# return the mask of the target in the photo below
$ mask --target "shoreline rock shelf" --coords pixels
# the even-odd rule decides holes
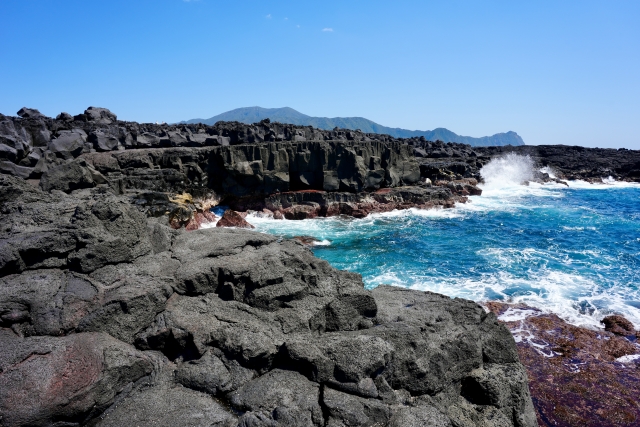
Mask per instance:
[[[535,426],[536,422],[524,367],[518,361],[515,344],[508,330],[476,303],[435,294],[383,286],[367,292],[359,275],[334,269],[297,240],[285,240],[248,230],[215,228],[194,231],[176,230],[140,212],[128,197],[116,195],[105,187],[76,190],[68,194],[56,189],[46,193],[20,178],[0,174],[1,233],[0,246],[0,417],[4,426],[85,425],[154,425],[285,426],[458,425]]]

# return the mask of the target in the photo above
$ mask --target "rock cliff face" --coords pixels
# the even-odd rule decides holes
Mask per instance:
[[[0,171],[26,179],[40,180],[40,187],[46,191],[58,190],[68,193],[82,188],[108,187],[116,193],[129,195],[150,216],[169,214],[174,227],[198,228],[208,214],[208,207],[220,202],[237,210],[264,210],[278,218],[298,219],[341,214],[364,216],[370,213],[410,207],[451,207],[456,202],[464,202],[467,195],[480,193],[473,179],[435,188],[425,184],[425,177],[414,152],[419,139],[405,141],[382,135],[343,130],[323,131],[309,127],[263,122],[253,125],[221,122],[214,126],[198,125],[173,126],[120,122],[109,110],[91,107],[77,117],[62,113],[55,119],[44,117],[34,109],[21,109],[21,118],[0,116],[0,164]],[[459,146],[462,154],[473,155],[468,146]]]
[[[98,170],[75,162],[83,173],[50,174],[51,191],[43,191],[24,179],[0,174],[0,423],[4,426],[158,425],[235,426],[536,426],[526,374],[509,331],[475,303],[434,294],[383,286],[366,291],[359,275],[334,269],[298,242],[238,229],[175,230],[141,212],[128,196],[119,195],[108,185],[82,189]]]

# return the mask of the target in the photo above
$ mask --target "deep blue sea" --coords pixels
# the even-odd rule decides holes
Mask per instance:
[[[600,184],[569,182],[569,188],[559,183],[520,185],[531,173],[533,166],[529,158],[512,156],[494,161],[483,169],[483,195],[471,197],[468,203],[446,210],[423,210],[413,209],[373,215],[363,219],[336,217],[297,221],[274,220],[252,217],[247,219],[260,231],[288,237],[307,234],[321,240],[322,244],[314,247],[315,254],[338,268],[360,273],[369,289],[384,283],[479,301],[496,300],[507,302],[519,302],[557,314],[574,325],[597,326],[601,318],[610,313],[620,313],[640,327],[640,185],[607,181]]]

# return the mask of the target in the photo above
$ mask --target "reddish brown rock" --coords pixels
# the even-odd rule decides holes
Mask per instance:
[[[247,228],[251,229],[255,227],[247,222],[238,212],[229,209],[226,210],[221,219],[217,222],[216,227],[226,227]]]
[[[618,315],[612,315],[606,317],[600,322],[605,325],[605,330],[613,333],[617,335],[626,336],[634,335],[636,332],[632,323],[622,316]]]
[[[555,315],[545,314],[531,307],[490,302],[485,305],[498,316],[510,310],[527,314],[526,318],[504,322],[516,338],[519,357],[527,369],[530,389],[540,426],[580,427],[616,427],[640,425],[640,406],[636,400],[640,392],[640,363],[630,358],[626,360],[617,358],[640,353],[640,347],[625,338],[608,331],[596,330],[570,325]],[[620,319],[606,322],[620,326]]]
[[[130,383],[151,372],[153,365],[150,358],[133,347],[103,333],[83,333],[62,337],[42,337],[20,338],[7,329],[0,329],[0,344],[4,354],[0,361],[0,424],[4,426],[23,425],[72,425],[106,409],[117,395]]]
[[[279,210],[275,210],[274,212],[273,210],[273,215],[274,219],[279,220],[285,219],[283,213]]]
[[[185,229],[191,231],[199,229],[203,224],[207,224],[211,223],[215,221],[217,217],[211,212],[207,211],[205,212],[197,212],[189,222],[185,225]]]
[[[297,205],[287,208],[283,210],[284,217],[287,219],[294,220],[308,219],[315,218],[319,216],[320,206],[316,204],[315,205],[309,204],[302,205]]]

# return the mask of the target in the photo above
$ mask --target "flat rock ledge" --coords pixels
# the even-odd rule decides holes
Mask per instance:
[[[247,230],[216,228],[193,231],[175,230],[138,211],[129,198],[98,188],[46,192],[19,178],[0,174],[0,425],[5,426],[303,426],[462,426],[528,427],[537,425],[526,374],[509,330],[474,302],[435,294],[385,286],[365,291],[360,275],[334,269],[297,240],[285,240]]]

